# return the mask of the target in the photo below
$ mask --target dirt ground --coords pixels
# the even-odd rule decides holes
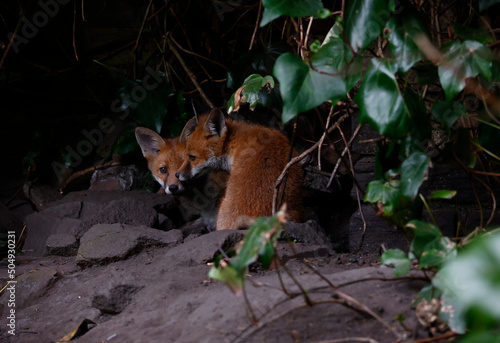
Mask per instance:
[[[429,337],[428,333],[418,321],[410,305],[419,291],[426,283],[416,271],[409,279],[393,280],[393,269],[379,264],[379,253],[339,254],[326,245],[306,239],[294,243],[295,255],[285,240],[278,243],[278,252],[294,280],[283,268],[279,270],[286,292],[282,288],[276,269],[264,270],[256,265],[247,275],[246,289],[249,307],[245,305],[244,297],[237,297],[223,284],[208,277],[211,261],[221,247],[225,249],[242,237],[243,232],[201,232],[194,234],[176,229],[164,231],[143,226],[139,213],[129,212],[127,217],[116,217],[112,210],[113,204],[122,209],[127,202],[132,209],[137,199],[148,205],[146,198],[151,198],[150,206],[158,208],[157,195],[140,192],[89,193],[69,195],[62,201],[28,217],[27,223],[57,233],[51,237],[64,238],[58,230],[65,229],[69,232],[72,225],[84,233],[76,256],[43,255],[33,252],[17,257],[15,293],[15,336],[8,333],[8,291],[0,294],[0,337],[2,342],[57,342],[84,322],[83,327],[90,329],[77,338],[76,342],[358,342],[390,342]],[[8,266],[4,263],[0,270],[2,284],[7,284]],[[143,220],[159,224],[144,207]],[[310,304],[306,302],[299,287],[307,291]],[[100,205],[91,201],[92,196],[103,201]],[[250,312],[259,320],[252,324]],[[113,195],[120,197],[119,203],[112,199]],[[95,224],[99,222],[114,222],[114,224]]]

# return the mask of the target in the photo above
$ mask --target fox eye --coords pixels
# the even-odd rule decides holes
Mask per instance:
[[[167,168],[165,167],[160,167],[159,169],[160,173],[165,174],[167,173]]]
[[[196,158],[196,156],[191,155],[187,156],[189,157],[189,161],[194,161]]]

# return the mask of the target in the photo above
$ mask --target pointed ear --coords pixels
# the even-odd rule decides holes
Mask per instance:
[[[143,127],[137,127],[135,130],[135,135],[138,142],[141,148],[144,157],[148,158],[149,157],[153,157],[158,155],[162,148],[166,146],[165,140],[159,135],[155,132],[147,128]]]
[[[226,131],[227,129],[224,114],[217,108],[211,109],[211,111],[204,125],[204,131],[212,135],[222,136]]]
[[[179,143],[186,143],[188,137],[193,133],[196,128],[198,124],[198,120],[197,117],[193,117],[187,122],[179,138]]]

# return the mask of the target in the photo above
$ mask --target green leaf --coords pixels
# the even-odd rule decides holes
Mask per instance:
[[[398,277],[409,273],[411,265],[411,262],[406,254],[402,250],[398,249],[391,249],[384,252],[381,257],[381,262],[386,265],[391,264],[395,266],[394,272],[394,276]]]
[[[254,224],[249,229],[246,235],[240,252],[234,257],[230,261],[231,266],[237,270],[246,270],[247,267],[258,259],[260,254],[264,254],[265,257],[269,257],[269,248],[268,244],[274,245],[281,229],[281,224],[275,215],[274,217],[263,217],[257,218]]]
[[[410,246],[410,251],[418,258],[420,258],[422,254],[426,249],[426,245],[433,241],[442,237],[443,236],[440,230],[434,225],[430,223],[423,222],[419,220],[412,220],[406,224],[405,228],[414,230],[414,238]]]
[[[452,199],[457,193],[457,191],[455,190],[439,190],[431,193],[432,194],[428,197],[429,201],[431,199]]]
[[[446,96],[446,101],[451,101],[455,95],[464,89],[465,85],[465,79],[469,77],[475,77],[480,74],[487,80],[491,80],[493,54],[489,48],[475,41],[466,41],[462,42],[454,41],[447,44],[443,45],[442,52],[444,60],[438,68],[439,77]]]
[[[262,19],[259,26],[263,27],[275,19],[283,15],[294,17],[309,17],[311,16],[316,17],[320,15],[324,15],[324,8],[322,2],[319,0],[262,0],[262,4],[264,8]]]
[[[500,3],[500,0],[479,0],[479,11],[481,12],[498,3]]]
[[[398,85],[391,66],[386,64],[385,61],[378,59],[372,59],[371,64],[365,76],[360,89],[355,98],[360,108],[360,123],[368,123],[382,135],[387,136],[394,139],[403,138],[410,130],[411,123],[409,111],[399,90]]]
[[[238,296],[242,294],[244,286],[246,269],[241,270],[237,270],[230,265],[221,266],[220,264],[217,266],[212,266],[209,272],[208,276],[213,279],[220,281],[230,288],[233,293]]]
[[[426,154],[421,152],[414,152],[405,160],[403,162],[401,166],[401,181],[400,185],[402,194],[407,197],[414,198],[418,193],[419,188],[423,182],[427,173],[428,168],[430,160]]]
[[[440,266],[449,259],[456,257],[456,244],[451,241],[448,237],[439,237],[425,245],[424,251],[422,253],[419,260],[419,268],[424,268],[436,266]]]
[[[345,29],[347,37],[354,51],[357,52],[363,50],[371,44],[381,33],[390,14],[387,2],[386,0],[353,0],[347,2],[345,13]]]
[[[318,106],[329,99],[335,99],[344,98],[347,92],[346,81],[339,75],[330,75],[337,71],[348,56],[345,51],[345,45],[340,45],[338,39],[322,47],[320,51],[314,55],[311,62],[315,69],[329,74],[317,72],[304,63],[298,56],[291,53],[287,53],[279,57],[274,68],[274,73],[280,84],[280,90],[283,101],[283,107],[282,120],[285,123],[292,119],[298,114],[309,110]],[[347,75],[349,85],[356,79],[356,75]],[[351,69],[350,67],[347,73],[350,73]]]
[[[390,30],[388,36],[390,49],[397,63],[398,71],[405,73],[417,62],[423,58],[423,54],[414,41],[415,35],[423,33],[425,31],[421,23],[413,15],[402,13],[404,14],[392,16],[388,22],[386,27]]]
[[[266,98],[262,96],[262,93],[271,93],[275,85],[274,80],[270,75],[263,77],[258,74],[252,74],[244,80],[243,85],[233,94],[228,102],[228,114],[234,111],[238,111],[239,107],[243,104],[248,104],[251,110],[255,109],[255,107],[259,105],[263,105],[262,100]],[[238,103],[235,103],[235,99],[237,99]]]
[[[500,321],[500,232],[496,231],[482,236],[476,239],[463,249],[457,258],[447,262],[432,281],[433,285],[442,290],[444,306],[448,313],[450,327],[458,333],[463,333],[466,329],[471,332],[489,329],[497,329]]]
[[[370,181],[367,188],[364,201],[375,203],[382,203],[384,206],[384,213],[386,216],[390,216],[394,213],[400,202],[400,194],[399,189],[392,187],[390,184],[380,180]]]
[[[429,285],[422,288],[422,289],[417,296],[417,298],[412,302],[411,307],[413,308],[415,307],[424,300],[428,301],[429,302],[433,299],[438,299],[441,295],[442,293],[440,289],[438,289],[431,285]]]
[[[458,102],[454,101],[449,102],[443,101],[435,104],[431,111],[432,115],[440,122],[441,122],[444,128],[449,132],[456,120],[461,117],[467,115],[466,109],[464,105]]]
[[[343,27],[342,25],[343,21],[342,17],[338,16],[334,24],[330,29],[327,34],[322,43],[322,45],[325,45],[334,39],[341,39],[342,37]]]

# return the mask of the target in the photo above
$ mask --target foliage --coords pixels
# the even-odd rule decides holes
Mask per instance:
[[[168,127],[168,134],[174,137],[180,135],[182,129],[189,118],[188,114],[184,108],[184,99],[183,94],[174,92],[167,78],[160,73],[151,70],[148,72],[154,74],[155,83],[150,81],[146,82],[146,78],[152,75],[147,75],[144,80],[126,80],[118,90],[118,96],[121,104],[119,109],[123,112],[122,116],[131,118],[140,126],[146,127],[160,133],[165,126]],[[120,154],[124,154],[135,151],[138,147],[134,131],[136,127],[129,127],[122,132],[115,143],[114,150]],[[181,114],[173,116],[176,111]],[[168,116],[169,112],[173,114]]]
[[[277,216],[271,217],[263,217],[257,218],[256,222],[249,228],[242,245],[236,256],[228,260],[224,259],[220,255],[209,273],[209,277],[219,280],[225,284],[237,295],[241,295],[243,291],[245,278],[248,267],[253,263],[259,260],[265,268],[268,268],[275,257],[275,252],[274,248],[278,237],[282,229],[282,225]]]
[[[239,90],[252,108],[259,104],[258,97],[264,90],[279,89],[282,100],[282,119],[284,123],[293,120],[300,114],[316,108],[327,101],[334,105],[338,100],[351,99],[354,87],[362,77],[361,57],[369,50],[373,54],[354,99],[359,109],[361,123],[369,124],[382,136],[377,146],[377,162],[376,179],[369,183],[364,197],[388,223],[405,230],[412,239],[408,254],[400,250],[387,250],[382,257],[382,263],[395,265],[395,276],[406,275],[411,269],[413,259],[430,278],[437,273],[432,285],[422,290],[418,300],[442,297],[444,313],[451,307],[453,312],[444,317],[452,329],[462,333],[466,329],[471,330],[463,341],[486,340],[499,331],[498,264],[498,235],[479,240],[458,253],[459,244],[441,233],[426,202],[435,199],[451,199],[457,192],[448,190],[436,190],[425,198],[420,192],[431,164],[428,149],[432,142],[431,127],[440,127],[449,137],[442,152],[443,159],[454,160],[472,175],[479,161],[482,166],[500,162],[500,149],[496,143],[500,127],[496,123],[500,114],[493,110],[500,100],[491,100],[488,88],[498,79],[498,68],[489,45],[493,39],[488,30],[466,26],[458,23],[454,25],[455,36],[441,46],[433,46],[432,33],[408,2],[402,4],[383,0],[355,0],[347,2],[343,17],[338,16],[323,41],[316,40],[303,48],[304,39],[298,41],[298,53],[286,52],[276,58],[271,77],[268,69],[246,79]],[[295,24],[306,17],[325,18],[326,11],[320,16],[322,5],[316,0],[294,1],[267,0],[262,2],[264,11],[260,25],[264,26],[285,14]],[[470,117],[464,95],[471,94],[481,99],[483,107],[474,109],[479,116]],[[443,96],[439,99],[425,97],[429,84],[439,88]],[[463,289],[453,290],[449,285],[458,277],[470,291],[466,297]],[[484,11],[498,1],[479,1],[478,11]],[[426,206],[433,223],[422,222],[422,206]],[[456,124],[463,117],[474,124],[467,126]],[[390,54],[384,55],[381,47],[388,43]],[[234,111],[236,107],[234,94],[228,105]],[[490,294],[493,301],[489,302],[484,294]],[[490,175],[498,177],[498,173],[489,170]]]

